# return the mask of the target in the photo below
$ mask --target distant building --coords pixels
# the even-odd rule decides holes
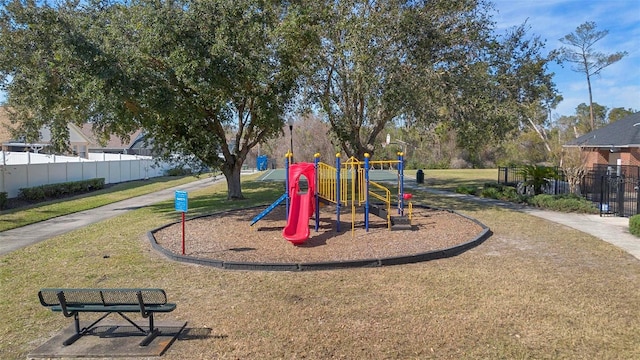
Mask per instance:
[[[611,123],[606,126],[579,137],[565,144],[564,147],[580,147],[587,156],[587,166],[614,166],[618,165],[627,166],[640,166],[640,112],[631,115]]]
[[[113,134],[103,146],[93,133],[92,124],[86,123],[81,128],[69,122],[68,126],[69,132],[69,145],[70,151],[59,155],[69,155],[87,158],[89,153],[113,153],[130,154],[151,156],[151,149],[147,147],[144,134],[142,130],[138,130],[132,133],[127,141],[123,141],[118,137]],[[51,142],[51,133],[49,129],[45,127],[40,130],[40,137],[37,141],[28,143],[22,138],[12,136],[12,128],[7,111],[4,107],[0,107],[0,143],[3,151],[21,152],[50,153],[49,146]]]
[[[93,153],[117,153],[137,155],[150,156],[152,155],[152,150],[146,145],[146,137],[144,133],[141,129],[137,130],[129,135],[129,139],[124,141],[115,135],[111,135],[106,143],[102,144],[98,141],[93,132],[92,124],[88,123],[83,125],[81,130],[85,136],[86,136],[91,140],[89,145],[88,152]]]

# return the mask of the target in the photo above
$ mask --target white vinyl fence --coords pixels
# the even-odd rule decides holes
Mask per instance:
[[[4,152],[0,152],[0,192],[6,192],[9,198],[18,197],[19,189],[49,184],[85,180],[95,178],[105,178],[105,184],[109,184],[144,179],[161,176],[172,166],[168,164],[156,164],[152,157],[120,154],[89,153],[89,160],[84,158],[19,152]]]

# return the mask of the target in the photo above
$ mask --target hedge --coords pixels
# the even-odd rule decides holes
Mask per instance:
[[[636,215],[634,215],[629,218],[629,232],[634,235],[638,237],[640,237],[640,214]]]
[[[8,200],[8,196],[7,192],[0,192],[0,210],[2,210],[4,209],[6,205]]]
[[[53,199],[92,191],[104,188],[105,182],[104,178],[95,178],[88,180],[50,184],[27,188],[23,188],[19,189],[19,197],[23,198],[29,201],[40,201],[48,199]]]

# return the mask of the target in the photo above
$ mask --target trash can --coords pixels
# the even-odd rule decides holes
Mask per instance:
[[[424,173],[422,169],[418,169],[416,173],[416,182],[419,184],[423,184],[424,182]]]

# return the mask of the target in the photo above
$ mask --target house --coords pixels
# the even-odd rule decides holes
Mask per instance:
[[[0,145],[4,151],[26,152],[45,153],[49,153],[48,147],[51,141],[51,131],[47,128],[40,129],[40,138],[34,142],[26,142],[23,137],[15,137],[12,133],[16,126],[12,124],[6,107],[0,107]],[[68,124],[71,154],[77,156],[86,157],[90,140],[82,132],[80,128],[72,124]]]
[[[146,145],[144,132],[140,129],[135,131],[129,135],[129,139],[125,139],[124,141],[115,135],[111,135],[107,141],[101,144],[94,134],[92,126],[90,123],[85,123],[81,129],[82,133],[91,140],[88,148],[88,152],[93,153],[110,153],[131,154],[149,156],[152,154],[150,149]]]
[[[113,135],[104,143],[101,144],[93,133],[92,125],[88,122],[81,127],[68,123],[70,153],[61,155],[72,155],[87,158],[89,153],[113,153],[147,155],[151,155],[151,151],[146,146],[144,139],[144,135],[142,130],[138,130],[130,135],[129,140],[123,141],[118,137]],[[5,107],[0,107],[0,144],[3,151],[51,153],[47,148],[51,141],[51,133],[49,129],[45,127],[40,130],[40,137],[35,143],[27,143],[22,139],[13,137],[11,131],[13,126],[10,121],[8,112]]]
[[[579,137],[565,144],[564,147],[580,147],[586,154],[586,164],[591,167],[614,166],[631,166],[636,167],[640,166],[640,112],[631,115],[611,123],[606,126]]]

